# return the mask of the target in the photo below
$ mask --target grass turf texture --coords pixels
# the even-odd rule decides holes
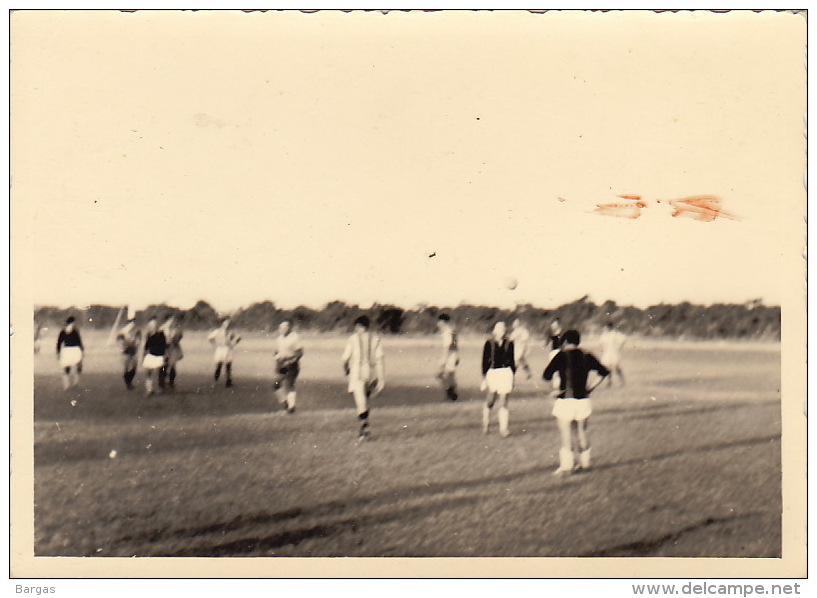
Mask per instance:
[[[481,339],[462,339],[461,401],[446,404],[434,376],[438,351],[436,338],[386,338],[388,389],[372,403],[373,440],[355,447],[357,420],[340,369],[341,337],[307,337],[296,415],[285,415],[271,393],[273,343],[263,335],[246,337],[235,357],[235,388],[212,387],[210,352],[201,334],[186,337],[176,393],[144,398],[141,385],[132,393],[124,389],[115,348],[104,348],[104,337],[88,334],[84,377],[80,387],[63,393],[52,352],[45,350],[35,358],[35,554],[77,556],[686,556],[779,557],[781,552],[780,355],[777,344],[677,343],[637,341],[624,353],[628,386],[597,389],[590,425],[594,470],[561,480],[554,477],[559,441],[549,399],[522,378],[511,402],[511,438],[481,434],[482,397],[478,390]],[[533,351],[534,374],[541,375],[546,352]]]

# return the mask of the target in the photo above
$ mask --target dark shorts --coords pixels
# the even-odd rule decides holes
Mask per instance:
[[[277,375],[275,385],[276,390],[282,388],[288,391],[293,390],[299,373],[299,365],[296,363],[286,366],[277,368],[276,375]]]

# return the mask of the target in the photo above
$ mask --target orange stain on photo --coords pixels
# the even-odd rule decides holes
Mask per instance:
[[[641,209],[647,207],[646,203],[640,200],[640,196],[626,196],[620,195],[619,197],[633,201],[633,203],[616,203],[598,204],[594,211],[602,215],[622,218],[635,219],[641,216]]]
[[[726,212],[721,209],[721,201],[718,197],[710,195],[701,195],[671,201],[667,202],[675,208],[672,217],[677,217],[681,216],[688,217],[701,222],[710,222],[715,220],[720,217],[737,220],[734,216]]]

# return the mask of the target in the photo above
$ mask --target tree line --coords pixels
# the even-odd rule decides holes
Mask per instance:
[[[229,314],[234,326],[240,330],[273,332],[284,318],[290,318],[303,330],[323,332],[345,332],[350,330],[354,321],[359,315],[366,314],[371,318],[374,328],[384,334],[427,334],[436,332],[437,315],[444,312],[449,314],[461,332],[487,333],[496,320],[520,317],[534,334],[546,335],[551,321],[558,318],[564,329],[575,328],[585,333],[598,332],[608,321],[628,335],[697,339],[780,339],[781,311],[779,306],[765,306],[758,300],[737,304],[696,305],[688,302],[654,305],[643,309],[631,306],[620,306],[610,300],[598,305],[586,297],[549,309],[527,304],[511,309],[465,304],[452,307],[421,305],[408,309],[386,304],[375,304],[370,309],[335,300],[318,309],[302,306],[291,309],[278,308],[272,301],[258,302]],[[111,329],[122,307],[103,305],[90,306],[63,308],[48,306],[35,307],[35,323],[40,326],[60,326],[70,314],[84,327]],[[136,312],[137,323],[143,324],[152,316],[163,317],[171,314],[181,317],[184,328],[192,330],[204,330],[217,327],[223,315],[202,299],[188,310],[162,304],[152,305]]]

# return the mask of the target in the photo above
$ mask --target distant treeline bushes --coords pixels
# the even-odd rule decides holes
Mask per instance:
[[[362,314],[368,314],[376,329],[387,334],[435,333],[437,315],[443,312],[448,313],[461,332],[487,333],[496,320],[521,317],[535,334],[545,335],[551,320],[559,318],[564,328],[576,328],[585,333],[597,332],[608,320],[624,333],[651,337],[680,337],[694,339],[780,339],[781,312],[779,306],[765,306],[759,300],[743,304],[715,304],[706,306],[687,303],[654,305],[645,309],[629,306],[618,306],[613,300],[597,305],[585,297],[551,310],[524,304],[513,310],[486,306],[462,305],[454,307],[418,306],[409,310],[392,305],[375,305],[367,309],[337,301],[330,302],[320,310],[303,306],[292,309],[279,309],[272,301],[264,301],[233,312],[231,318],[236,329],[273,332],[284,318],[292,318],[301,329],[322,332],[349,331],[355,319]],[[72,314],[83,327],[110,329],[122,307],[101,305],[83,307],[62,308],[43,306],[35,308],[35,322],[43,326],[59,326]],[[185,310],[165,305],[153,305],[135,314],[140,325],[153,315],[163,318],[167,314],[181,315],[185,329],[202,330],[217,327],[221,315],[205,301],[200,301],[192,308]]]

